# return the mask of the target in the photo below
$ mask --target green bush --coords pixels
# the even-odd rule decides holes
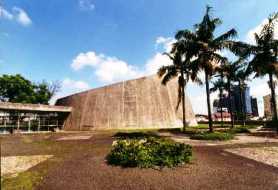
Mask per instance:
[[[122,139],[115,141],[115,145],[114,142],[111,152],[108,154],[107,159],[108,163],[112,165],[119,165],[125,167],[139,167],[146,168],[158,166],[161,167],[172,167],[177,166],[184,163],[188,163],[190,161],[192,154],[192,148],[190,145],[186,145],[181,143],[177,143],[171,140],[154,137],[149,137],[142,139],[128,139],[124,140]]]
[[[228,132],[233,133],[250,133],[250,130],[246,127],[235,127],[237,128],[229,129]]]
[[[234,138],[234,135],[232,133],[222,132],[201,132],[194,134],[190,136],[191,139],[200,140],[215,140],[224,141],[229,140]]]
[[[278,124],[278,121],[272,120],[270,121],[266,121],[264,124],[264,128],[276,128]]]

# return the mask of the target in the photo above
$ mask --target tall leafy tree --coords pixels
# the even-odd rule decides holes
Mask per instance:
[[[16,75],[4,75],[0,76],[0,101],[4,102],[23,103],[33,103],[48,104],[49,101],[59,89],[59,83],[55,82],[51,84],[44,81],[40,83],[34,83],[29,80],[18,74]]]
[[[50,99],[60,90],[60,83],[57,81],[51,83],[44,81],[41,82],[35,85],[34,91],[36,99],[35,103],[44,104],[48,104]]]
[[[268,76],[269,80],[268,82],[271,92],[271,105],[273,112],[273,121],[277,121],[278,118],[277,113],[277,105],[276,100],[274,80],[274,76],[278,77],[278,39],[275,39],[274,36],[275,25],[277,24],[278,20],[278,13],[274,13],[268,17],[267,24],[263,25],[262,29],[259,34],[255,33],[254,35],[255,41],[255,45],[241,43],[240,54],[245,58],[251,55],[253,55],[249,63],[249,69],[255,73],[255,77],[261,77]],[[278,124],[277,126],[277,133],[278,131]]]
[[[195,31],[191,32],[187,30],[183,30],[178,32],[178,37],[187,41],[186,52],[192,56],[192,71],[193,75],[197,75],[200,71],[204,71],[205,75],[206,94],[207,98],[207,103],[209,123],[209,129],[212,133],[213,129],[213,125],[211,112],[209,83],[211,78],[215,72],[215,70],[219,65],[223,64],[228,60],[219,53],[219,52],[225,48],[231,47],[230,43],[226,43],[237,35],[236,29],[232,29],[216,37],[214,35],[216,28],[223,22],[218,18],[213,18],[211,15],[211,7],[207,6],[205,14],[201,22],[195,25]]]
[[[234,81],[238,82],[239,95],[240,103],[240,113],[239,117],[240,117],[242,121],[242,125],[245,126],[246,122],[246,104],[245,100],[246,101],[244,97],[244,93],[243,93],[247,86],[246,81],[247,81],[250,74],[247,70],[237,70],[235,74]]]
[[[223,98],[223,93],[225,89],[226,91],[227,87],[227,83],[224,81],[223,76],[224,75],[220,75],[220,79],[219,77],[216,81],[213,82],[213,87],[210,88],[210,92],[214,92],[219,91],[219,103],[220,107],[221,121],[221,127],[223,127],[223,100],[222,102]]]
[[[225,80],[227,80],[227,82],[225,86],[226,89],[224,90],[228,91],[229,107],[231,119],[231,126],[233,129],[234,125],[234,115],[232,103],[233,102],[232,97],[232,83],[235,81],[237,81],[237,73],[244,68],[246,64],[244,61],[244,59],[238,59],[237,61],[231,62],[227,62],[221,66],[222,67],[217,69],[222,73]]]
[[[21,76],[22,75],[16,74],[18,75],[2,75],[0,78],[0,100],[3,101],[15,102],[26,103],[33,103],[35,100],[35,96],[34,91],[35,85],[30,81]]]
[[[183,127],[184,132],[185,132],[187,124],[186,119],[185,92],[185,88],[187,84],[190,79],[196,82],[201,83],[201,80],[196,76],[192,75],[192,72],[190,66],[190,59],[187,57],[185,57],[184,50],[184,45],[185,45],[184,41],[180,40],[178,40],[178,41],[174,43],[172,49],[170,53],[165,53],[172,61],[173,64],[166,66],[162,66],[158,71],[158,76],[162,78],[162,84],[165,85],[172,79],[174,78],[178,78],[178,99],[176,107],[177,111],[181,102],[182,102]]]

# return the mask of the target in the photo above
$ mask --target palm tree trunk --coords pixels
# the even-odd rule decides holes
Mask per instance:
[[[272,119],[273,121],[277,121],[277,106],[276,101],[275,88],[273,82],[273,76],[270,72],[269,74],[269,78],[271,93],[271,97],[272,109],[274,113],[273,114]],[[276,128],[278,134],[278,124],[276,127]]]
[[[222,86],[220,86],[220,100],[219,98],[220,104],[221,118],[221,127],[223,127],[223,86]],[[222,85],[223,85],[223,72],[221,72],[221,79]]]
[[[186,117],[185,113],[186,115],[185,111],[186,113],[185,106],[185,87],[183,87],[182,92],[182,102],[183,116],[183,131],[186,131],[187,124],[186,121]]]
[[[234,128],[234,119],[232,107],[231,91],[231,83],[229,79],[228,80],[228,91],[229,105],[230,112],[231,122],[231,128]]]
[[[183,68],[183,64],[181,69],[182,85],[182,106],[183,122],[183,131],[186,131],[186,124],[187,126],[186,122],[185,109],[185,82]]]
[[[240,83],[238,85],[239,89],[239,93],[240,103],[241,113],[240,117],[241,115],[242,126],[245,126],[245,119],[244,116],[245,118],[244,113],[245,108],[243,107],[245,107],[243,103],[242,89],[242,85],[240,80],[238,82]]]
[[[244,95],[242,91],[242,97],[243,95],[242,99],[243,107],[243,125],[245,128],[246,124],[246,107],[245,96],[244,98],[245,92]]]
[[[223,103],[222,99],[223,95],[223,89],[220,89],[220,104],[221,118],[221,127],[223,127],[223,107],[222,103]]]
[[[209,83],[209,77],[206,71],[205,74],[205,78],[206,88],[207,104],[208,113],[209,125],[209,131],[212,132],[213,132],[213,127],[212,118],[211,111],[210,98]]]

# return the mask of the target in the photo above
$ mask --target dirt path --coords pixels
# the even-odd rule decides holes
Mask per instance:
[[[223,151],[225,147],[221,146],[197,146],[193,148],[195,157],[192,164],[174,169],[163,169],[162,171],[151,169],[140,169],[136,168],[126,169],[110,166],[105,163],[105,157],[111,147],[112,138],[103,134],[102,136],[95,136],[90,139],[90,143],[93,149],[78,152],[78,154],[73,154],[61,164],[58,168],[51,170],[38,188],[48,190],[60,190],[93,189],[98,190],[121,189],[126,189],[141,190],[146,189],[169,190],[188,189],[192,190],[203,189],[233,189],[241,190],[256,189],[260,190],[267,189],[271,190],[278,189],[278,169],[246,158]],[[81,146],[83,146],[82,141],[75,141]]]

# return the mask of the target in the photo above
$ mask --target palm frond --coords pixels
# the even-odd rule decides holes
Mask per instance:
[[[217,45],[217,43],[222,42],[229,39],[233,38],[237,36],[237,31],[234,29],[232,29],[230,30],[216,38],[216,39],[213,40],[215,44],[216,43]]]
[[[211,57],[212,61],[216,62],[217,63],[223,64],[227,62],[229,60],[225,57],[224,57],[217,53],[211,53]]]
[[[163,66],[162,68],[160,68],[159,72],[160,70],[162,74],[164,71],[164,74],[160,76],[163,77],[161,82],[164,86],[165,85],[172,79],[178,76],[178,71],[176,67],[174,66],[176,65],[171,65],[167,66]]]

